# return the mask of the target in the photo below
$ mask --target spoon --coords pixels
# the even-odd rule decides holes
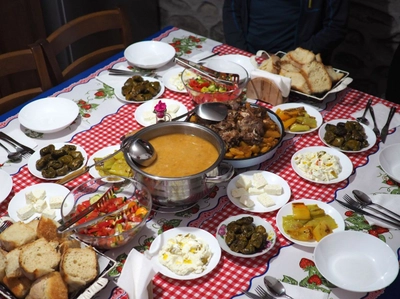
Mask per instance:
[[[365,116],[370,107],[372,103],[372,99],[369,99],[366,106],[362,116],[357,118],[357,121],[362,123],[366,125],[369,125],[369,121],[368,120]]]
[[[10,162],[14,162],[16,163],[22,161],[22,156],[21,152],[15,151],[17,152],[12,152],[6,147],[1,143],[0,142],[0,146],[7,151],[8,154],[7,157]]]
[[[225,104],[218,102],[209,102],[205,103],[202,103],[186,113],[172,119],[171,120],[171,121],[175,121],[188,115],[192,113],[194,113],[203,119],[213,121],[217,121],[215,122],[221,121],[226,118],[228,112],[228,108]]]
[[[126,141],[129,145],[124,144],[121,146],[121,150],[124,150],[124,153],[128,154],[131,159],[136,163],[146,167],[152,164],[155,160],[157,158],[157,154],[153,146],[149,142],[141,139],[128,140],[132,138],[128,138]]]
[[[357,200],[362,204],[366,206],[370,205],[374,205],[379,207],[384,210],[399,218],[400,220],[400,215],[378,204],[373,202],[371,198],[365,193],[359,190],[353,190],[353,193]],[[390,218],[392,218],[391,216]]]
[[[284,286],[280,281],[273,277],[269,276],[265,276],[264,279],[264,283],[270,292],[275,296],[285,296],[283,297],[294,299],[294,298],[286,294],[286,291]]]

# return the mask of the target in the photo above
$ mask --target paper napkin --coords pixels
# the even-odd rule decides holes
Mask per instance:
[[[389,114],[390,108],[380,103],[379,103],[372,106],[374,110],[375,118],[377,122],[378,129],[381,131],[387,120]],[[392,119],[390,124],[389,129],[391,129],[400,125],[400,112],[398,108]],[[373,122],[371,115],[369,111],[368,110],[365,116],[369,121],[369,125],[368,125],[371,129],[374,127]],[[365,108],[362,109],[350,115],[355,119],[358,117],[361,117],[364,112]]]
[[[130,76],[125,76],[109,75],[107,71],[106,73],[101,74],[101,75],[96,77],[97,80],[115,89],[117,89],[121,87],[121,79],[124,83],[129,77]]]
[[[275,83],[280,90],[282,94],[283,97],[287,97],[289,94],[291,86],[291,79],[289,78],[274,74],[271,73],[266,71],[260,70],[253,70],[250,75],[250,78],[253,79],[259,77],[263,77],[268,79]]]
[[[391,211],[400,215],[400,194],[369,194],[370,197],[373,202],[378,204],[390,210]],[[382,227],[391,228],[396,228],[387,223],[374,218],[373,217],[365,216],[365,217],[370,224],[374,224]],[[384,217],[383,216],[367,208],[364,208],[364,210],[372,214],[376,215],[380,217]],[[389,215],[396,219],[398,218],[376,206],[371,206],[374,208],[383,212],[384,212]]]
[[[132,249],[127,258],[117,283],[118,286],[125,290],[129,297],[129,299],[147,299],[152,298],[151,282],[156,272],[153,268],[151,261],[142,254],[136,250]]]
[[[327,299],[329,295],[330,294],[321,291],[308,289],[308,288],[298,286],[285,283],[282,284],[285,286],[286,292],[287,294],[294,298],[299,299]]]

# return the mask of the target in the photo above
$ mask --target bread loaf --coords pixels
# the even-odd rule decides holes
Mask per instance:
[[[71,292],[75,291],[85,286],[91,282],[97,277],[98,273],[97,259],[95,251],[90,247],[84,248],[68,248],[62,256],[60,264],[60,272],[63,279],[66,283],[68,287],[68,291]]]
[[[54,271],[58,267],[60,260],[60,255],[54,246],[54,243],[48,242],[45,238],[41,238],[37,240],[24,246],[21,251],[19,258],[19,263],[22,270],[25,276],[32,280],[34,280],[44,275]]]
[[[26,224],[22,222],[17,222],[12,225],[3,231],[0,235],[0,245],[4,250],[9,251],[13,250],[13,249],[23,245],[31,242],[37,238],[36,233],[33,228]]]
[[[59,272],[52,272],[43,276],[34,282],[31,287],[28,295],[25,299],[68,299],[68,289]]]

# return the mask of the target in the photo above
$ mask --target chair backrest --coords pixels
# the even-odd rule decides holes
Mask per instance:
[[[18,76],[18,74],[22,74],[31,71],[36,71],[38,79],[38,86],[29,86],[28,89],[15,91],[6,84],[0,85],[0,114],[12,109],[24,103],[50,88],[52,85],[42,50],[39,44],[34,44],[29,46],[29,49],[19,50],[3,54],[0,54],[0,77],[3,81],[7,81],[7,76]]]
[[[77,18],[65,24],[52,33],[45,39],[38,41],[41,45],[45,54],[50,70],[50,74],[54,84],[58,84],[76,75],[108,58],[124,49],[132,43],[132,37],[130,25],[126,15],[122,9],[117,9],[102,11],[89,14]],[[84,38],[100,32],[109,31],[112,30],[119,32],[120,38],[120,43],[103,47],[81,57],[75,60],[63,70],[61,68],[56,56],[58,55],[72,44]]]

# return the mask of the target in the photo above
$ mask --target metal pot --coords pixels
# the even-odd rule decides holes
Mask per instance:
[[[146,186],[153,197],[153,206],[164,208],[177,208],[191,205],[197,202],[209,194],[217,183],[228,181],[234,175],[234,168],[230,164],[223,162],[225,151],[224,143],[221,137],[212,130],[198,124],[186,122],[162,122],[142,129],[128,138],[150,140],[156,137],[176,133],[180,133],[194,135],[202,138],[212,143],[216,148],[219,154],[217,159],[213,165],[203,171],[193,175],[175,178],[163,177],[152,175],[145,172],[136,164],[133,161],[128,151],[124,151],[124,155],[127,162],[135,172],[135,179]],[[179,144],[171,144],[171,146],[179,146]]]

